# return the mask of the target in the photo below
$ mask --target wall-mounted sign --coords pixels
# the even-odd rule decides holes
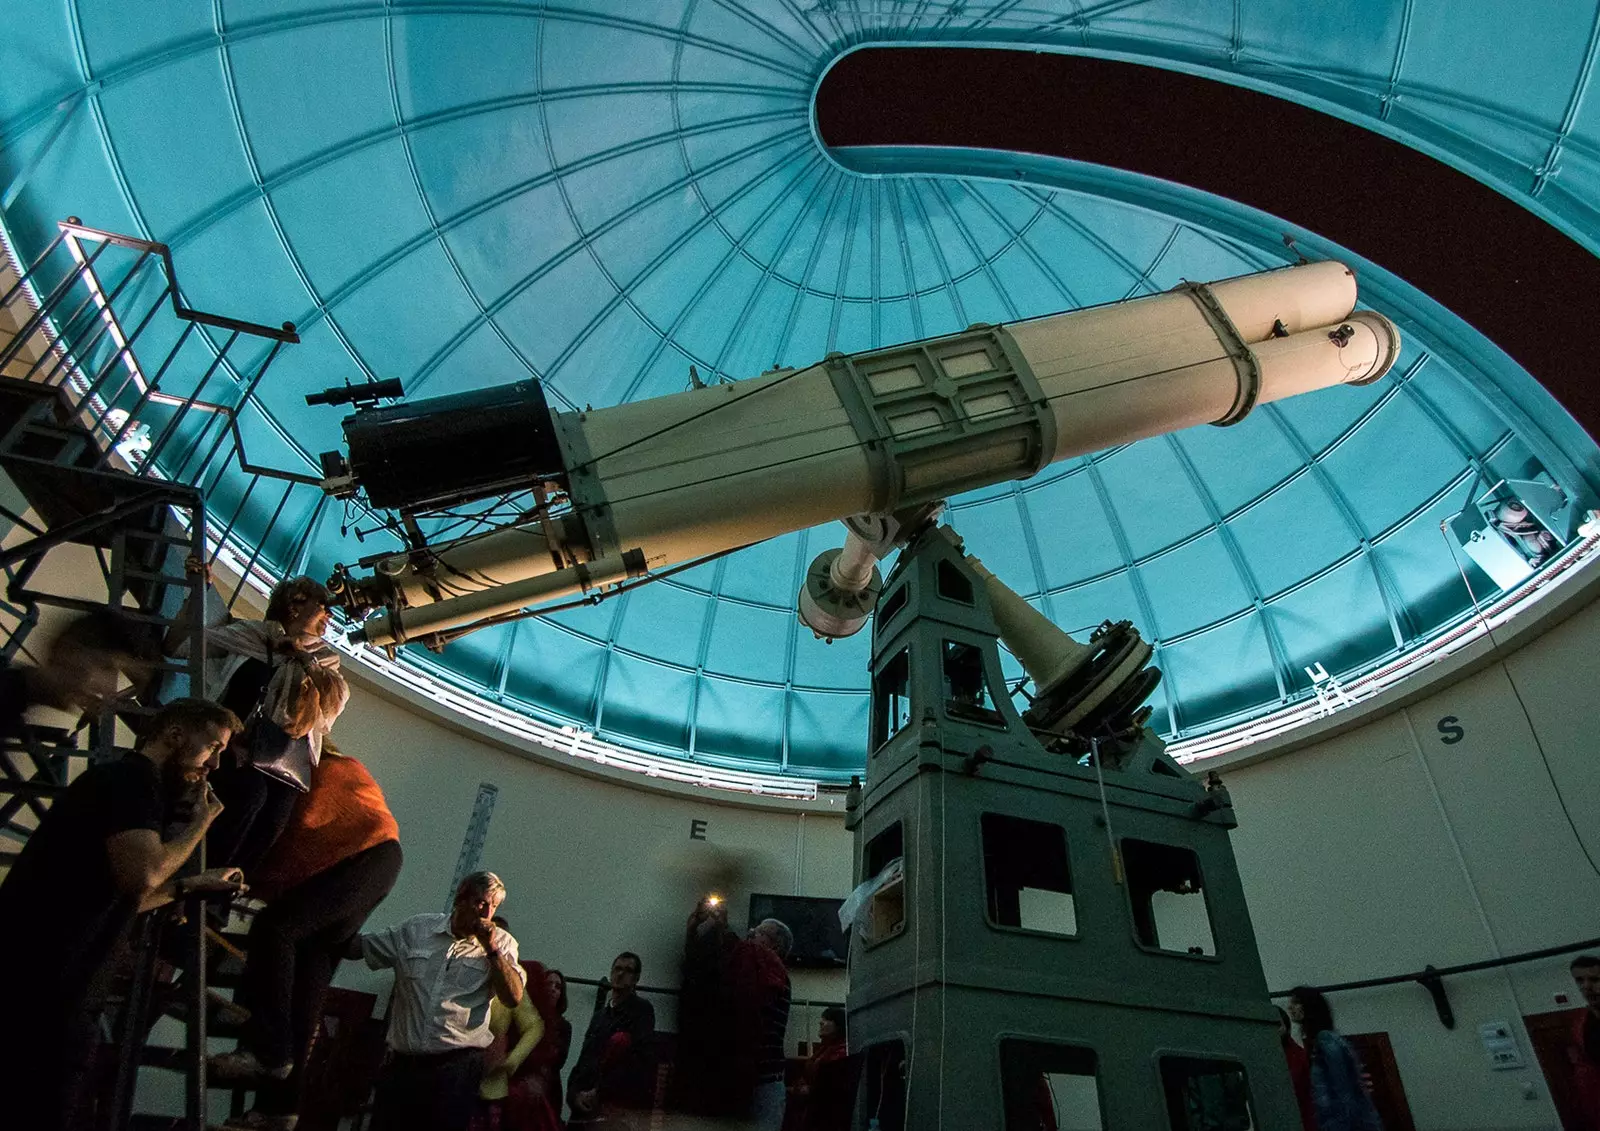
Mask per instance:
[[[1479,1027],[1480,1038],[1492,1068],[1497,1070],[1523,1068],[1524,1063],[1523,1057],[1512,1030],[1508,1023],[1501,1021],[1483,1023]]]

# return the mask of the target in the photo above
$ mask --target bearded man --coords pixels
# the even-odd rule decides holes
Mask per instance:
[[[96,1019],[95,999],[105,965],[136,914],[197,891],[243,891],[239,869],[217,869],[174,880],[222,808],[205,781],[241,721],[230,710],[205,700],[179,699],[165,706],[151,721],[135,753],[87,769],[52,804],[0,885],[0,968],[7,971],[8,1024],[0,1029],[0,1091],[15,1127],[52,1129],[71,1125],[76,1079],[92,1046]]]

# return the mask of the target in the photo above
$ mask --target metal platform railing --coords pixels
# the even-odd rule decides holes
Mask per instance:
[[[125,751],[124,736],[165,697],[202,686],[204,621],[193,619],[187,657],[177,662],[156,658],[183,605],[205,594],[205,581],[184,560],[231,543],[244,560],[227,605],[231,611],[253,573],[298,569],[326,498],[313,475],[255,465],[247,456],[240,421],[283,347],[299,341],[293,325],[267,326],[200,311],[185,304],[169,249],[160,243],[93,229],[70,217],[47,247],[27,265],[0,261],[0,467],[27,504],[25,514],[0,505],[0,517],[11,527],[0,549],[5,584],[0,605],[0,663],[30,656],[28,638],[41,621],[40,606],[116,609],[147,634],[153,678],[88,722],[88,745],[65,733],[30,733],[0,752],[0,847],[21,845],[67,783],[70,758],[112,759]],[[203,905],[191,897],[181,917],[163,910],[143,918],[136,936],[138,959],[122,987],[114,1020],[116,1064],[98,1105],[98,1127],[205,1127],[208,952]],[[185,1079],[185,1116],[170,1120],[132,1113],[139,1064],[176,1069]],[[105,594],[90,598],[51,587],[47,556],[68,543],[93,548]],[[157,1016],[171,1006],[182,1019],[186,1036],[181,1048],[151,1049],[147,1038]],[[303,516],[308,506],[313,515],[277,562],[261,560],[285,513]],[[242,515],[265,502],[271,508],[264,528],[252,520],[249,540],[234,536]],[[187,867],[203,868],[203,847]]]

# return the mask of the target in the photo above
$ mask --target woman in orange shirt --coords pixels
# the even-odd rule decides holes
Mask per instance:
[[[320,1019],[321,1004],[343,949],[395,884],[402,862],[397,825],[375,780],[358,760],[341,755],[329,741],[313,773],[310,790],[297,803],[289,825],[260,869],[249,877],[253,894],[267,901],[267,907],[255,917],[247,943],[247,961],[238,999],[251,1013],[236,1051],[211,1058],[211,1071],[216,1081],[258,1084],[257,1107],[228,1127],[289,1131],[295,1122],[305,1055]]]

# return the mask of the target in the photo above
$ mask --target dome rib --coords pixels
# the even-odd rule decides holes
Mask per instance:
[[[604,726],[604,711],[607,700],[606,691],[617,649],[617,638],[634,594],[632,590],[627,592],[614,599],[615,606],[605,635],[602,640],[604,650],[596,677],[595,686],[592,696],[592,729],[597,733],[602,733]]]
[[[1010,497],[1017,512],[1019,527],[1022,534],[1033,578],[1033,585],[1029,595],[1036,596],[1043,607],[1042,611],[1053,623],[1057,619],[1046,578],[1043,559],[1034,530],[1025,494],[1017,482],[1008,484]]]
[[[471,321],[424,363],[413,379],[407,395],[414,395],[432,376],[450,355],[474,334],[486,322],[492,322],[509,306],[532,286],[573,257],[585,252],[593,256],[593,239],[616,229],[650,205],[682,191],[688,177],[663,187],[638,203],[585,233],[579,228],[580,236],[557,251],[482,308],[482,319]],[[542,188],[545,184],[556,185],[566,200],[565,191],[559,188],[563,175],[570,167],[558,167],[540,179]],[[729,155],[701,173],[708,172],[733,164],[748,153]],[[669,251],[682,247],[700,228],[687,230]],[[789,138],[783,135],[775,135],[766,143],[773,146]],[[661,330],[629,303],[634,311],[659,334]],[[671,257],[665,253],[650,266],[656,267]],[[447,220],[444,226],[445,231],[455,226],[454,220]],[[620,290],[615,297],[618,302],[626,302]],[[602,162],[586,160],[584,167]],[[646,272],[641,274],[639,282],[649,276]],[[559,392],[556,385],[546,385]]]
[[[386,9],[384,15],[384,42],[385,66],[395,127],[418,203],[422,209],[435,243],[445,258],[462,290],[476,309],[482,322],[488,324],[503,347],[526,371],[529,378],[537,380],[540,375],[532,362],[495,319],[490,318],[481,296],[471,284],[454,250],[446,238],[433,202],[425,190],[412,139],[412,129],[403,112],[394,51],[394,17],[392,9]],[[557,389],[549,387],[548,392],[554,395],[564,408],[571,410],[577,407]],[[503,669],[500,678],[500,695],[504,696],[505,674]],[[547,92],[536,88],[533,98],[547,98]],[[516,634],[513,630],[508,636],[514,641]]]
[[[812,277],[826,241],[828,230],[832,224],[839,198],[845,187],[843,175],[830,169],[823,178],[830,187],[827,204],[824,209],[803,270],[790,302],[782,330],[777,340],[773,363],[775,367],[785,364],[785,356],[789,348],[801,304],[809,291]]]
[[[1021,251],[1046,277],[1061,297],[1063,309],[1074,309],[1084,305],[1061,278],[1056,270],[1027,239],[1027,234],[1049,210],[1041,203],[1026,223],[1020,227],[1012,224],[973,184],[961,183],[960,187],[978,203],[996,224],[1002,226],[1011,236],[1006,247],[989,259],[991,263],[999,260],[1003,254],[1014,247]]]
[[[738,316],[732,323],[712,367],[712,372],[720,377],[726,373],[725,365],[735,342],[747,323],[773,275],[777,264],[788,251],[812,202],[826,181],[826,177],[818,177],[812,185],[805,204],[797,214],[782,239],[777,250],[762,267],[761,273]],[[744,248],[744,241],[763,226],[804,182],[809,173],[822,167],[821,156],[814,156],[790,182],[783,192],[774,198],[750,226],[745,237],[732,243],[733,252],[747,255],[753,263],[757,260]],[[637,381],[629,390],[623,401],[630,401],[637,390]],[[642,371],[639,382],[645,377]]]
[[[1600,9],[1598,9],[1591,25],[1582,63],[1578,70],[1576,79],[1560,123],[1551,141],[1547,155],[1536,171],[1528,194],[1535,198],[1540,196],[1547,182],[1558,171],[1561,152],[1576,124],[1591,82],[1594,77],[1600,52]]]
[[[1280,700],[1286,700],[1291,686],[1291,670],[1281,636],[1265,614],[1266,602],[1259,583],[1246,560],[1235,533],[1224,520],[1214,495],[1175,436],[1170,433],[1163,438],[1187,476],[1191,487],[1204,506],[1211,522],[1210,531],[1215,531],[1226,551],[1237,576],[1250,599],[1251,605],[1261,623],[1271,659],[1272,673],[1276,681]]]
[[[706,663],[708,658],[715,621],[729,558],[723,556],[715,562],[710,594],[712,599],[706,602],[706,607],[701,626],[691,688],[691,695],[688,713],[688,728],[686,754],[691,761],[695,759],[697,751],[701,694],[706,675]]]
[[[930,190],[943,203],[954,226],[1005,308],[1006,321],[1016,321],[1020,316],[1018,307],[995,271],[994,261],[1007,250],[1004,246],[992,256],[985,255],[956,204],[950,197],[948,181],[940,180],[930,182]]]
[[[936,275],[941,281],[940,288],[946,292],[956,314],[956,325],[948,328],[952,330],[971,324],[972,320],[967,313],[943,248],[932,227],[921,193],[922,183],[916,179],[907,183],[906,189],[925,237],[932,251],[937,269]]]
[[[908,243],[907,225],[900,197],[902,183],[897,179],[888,183],[888,194],[902,261],[902,268],[906,281],[909,300],[909,311],[914,337],[919,339],[927,335],[921,307],[921,290],[916,281],[915,267]]]
[[[1169,689],[1166,697],[1172,731],[1178,731],[1178,718],[1171,687],[1173,676],[1162,659],[1165,647],[1155,630],[1157,623],[1153,607],[1139,572],[1133,563],[1134,557],[1130,540],[1097,463],[1091,460],[1086,466],[1086,473],[1093,488],[1124,566],[1123,570],[1134,597],[1139,614],[1138,626],[1152,647],[1151,665],[1160,668]]]
[[[283,224],[274,199],[265,190],[254,143],[244,119],[227,33],[220,4],[213,8],[220,42],[216,52],[232,119],[250,178],[258,195],[260,204],[290,266],[312,304],[314,313],[296,318],[296,325],[303,328],[319,320],[325,324],[366,380],[373,381],[379,378],[324,301],[296,251]]]
[[[791,749],[791,734],[793,722],[795,679],[797,660],[797,650],[801,643],[800,622],[797,615],[788,615],[784,678],[784,706],[783,710],[779,770],[787,771],[790,767]],[[811,531],[801,531],[795,539],[795,549],[789,589],[798,595],[801,588],[810,558]]]
[[[1332,451],[1377,411],[1377,404],[1320,453],[1313,453],[1298,432],[1284,417],[1276,404],[1262,407],[1284,438],[1305,461],[1306,468],[1341,516],[1351,536],[1357,540],[1357,553],[1367,561],[1384,604],[1385,613],[1399,647],[1407,637],[1402,630],[1403,608],[1396,604],[1392,581],[1383,565],[1372,552],[1372,544],[1348,498],[1322,464],[1323,457]],[[1281,598],[1283,592],[1272,596]]]

